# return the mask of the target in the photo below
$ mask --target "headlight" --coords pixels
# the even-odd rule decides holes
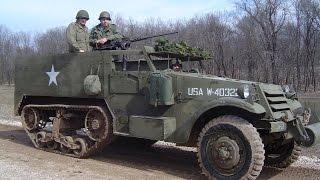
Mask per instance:
[[[238,92],[237,92],[240,97],[244,99],[248,98],[250,94],[250,89],[248,85],[245,85],[243,86],[239,88],[238,87]]]
[[[290,88],[289,85],[282,85],[282,90],[286,93],[290,92]]]
[[[289,85],[283,85],[282,88],[283,92],[284,92],[286,97],[289,99],[295,99],[296,97],[296,93],[293,88],[294,87],[290,87]]]

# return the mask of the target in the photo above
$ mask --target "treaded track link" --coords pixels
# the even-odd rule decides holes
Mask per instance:
[[[22,124],[27,134],[35,147],[43,150],[78,158],[85,158],[96,152],[98,150],[104,147],[111,142],[112,136],[112,120],[110,114],[106,110],[99,106],[71,105],[56,104],[48,105],[43,105],[29,104],[24,107],[22,111]]]

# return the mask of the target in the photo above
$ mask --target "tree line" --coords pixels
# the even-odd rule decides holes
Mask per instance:
[[[150,19],[140,22],[118,16],[113,17],[113,22],[117,25],[120,32],[126,36],[132,38],[154,35],[178,30],[178,35],[173,35],[166,37],[172,41],[185,41],[191,46],[199,47],[212,53],[213,59],[207,61],[204,67],[206,73],[225,77],[270,83],[292,85],[297,91],[319,91],[320,65],[320,0],[239,0],[235,2],[236,10],[214,13],[208,13],[201,15],[197,15],[189,19],[170,20],[162,19]],[[20,57],[32,55],[47,55],[64,53],[68,51],[65,35],[66,26],[50,29],[43,33],[32,34],[23,32],[12,32],[3,25],[0,28],[0,84],[14,82],[14,60]],[[155,40],[148,40],[133,44],[133,48],[138,48],[146,44],[153,45]]]

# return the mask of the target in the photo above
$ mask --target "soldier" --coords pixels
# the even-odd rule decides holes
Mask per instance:
[[[87,26],[86,28],[86,23],[89,19],[89,15],[87,11],[85,10],[79,10],[76,16],[76,22],[70,23],[68,27],[66,32],[67,40],[69,47],[69,52],[86,52],[91,51],[91,47],[89,45],[89,34]]]
[[[99,46],[102,45],[108,41],[111,41],[124,38],[124,36],[119,33],[116,28],[116,25],[110,23],[111,19],[110,17],[110,13],[106,11],[102,11],[104,12],[101,12],[99,17],[100,23],[91,30],[90,37],[90,45],[95,49],[99,49]]]
[[[178,59],[177,58],[175,63],[171,65],[171,69],[175,71],[181,71],[182,69],[182,64],[181,60]]]

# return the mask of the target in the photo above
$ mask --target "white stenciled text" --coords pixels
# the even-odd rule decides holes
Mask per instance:
[[[237,88],[188,88],[188,95],[191,96],[205,96],[203,95],[210,96],[216,96],[233,97],[238,97]]]

